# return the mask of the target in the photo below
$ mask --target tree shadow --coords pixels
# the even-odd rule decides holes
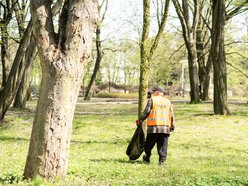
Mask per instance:
[[[17,137],[10,137],[4,136],[0,136],[0,141],[29,141],[29,139]]]
[[[79,140],[71,140],[71,143],[74,144],[117,144],[122,143],[122,140],[119,139],[115,140],[111,139],[113,140],[104,140],[106,141],[102,140],[100,141],[101,140],[96,141],[98,140],[95,140],[81,141]]]
[[[115,159],[111,158],[105,159],[107,158],[103,158],[99,159],[90,159],[90,161],[95,162],[101,162],[110,163],[112,162],[126,164],[143,164],[143,161],[139,160],[130,160],[128,159],[126,160],[122,158],[119,158]]]

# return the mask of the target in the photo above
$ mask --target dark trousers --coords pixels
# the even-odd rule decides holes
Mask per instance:
[[[159,161],[166,161],[167,153],[168,142],[169,134],[161,133],[148,133],[146,138],[145,147],[145,152],[147,157],[150,158],[151,154],[151,152],[155,144],[157,144],[157,150],[159,157]]]

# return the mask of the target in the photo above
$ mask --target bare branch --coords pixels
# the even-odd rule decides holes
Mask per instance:
[[[181,48],[186,44],[184,43],[170,55],[169,60],[173,57],[173,55],[181,50]]]
[[[53,16],[58,14],[63,4],[64,0],[57,0],[55,4],[52,8],[52,12]]]
[[[152,56],[158,44],[158,42],[162,34],[165,27],[168,16],[169,7],[170,3],[170,0],[166,0],[164,8],[163,15],[161,22],[161,25],[160,23],[159,28],[158,33],[157,33],[152,46],[150,50],[150,56]]]
[[[228,20],[234,17],[234,16],[239,14],[248,10],[247,7],[245,9],[241,9],[246,6],[248,2],[248,0],[245,0],[245,1],[240,4],[240,5],[235,7],[232,9],[228,11],[227,10],[226,20]]]
[[[238,52],[232,52],[228,53],[225,54],[229,55],[234,54],[238,55],[243,58],[248,59],[248,57],[245,56]]]
[[[105,6],[105,8],[100,22],[102,25],[103,20],[104,21],[108,7],[108,0],[103,0],[101,7],[102,7],[104,2],[106,1]]]
[[[243,75],[248,78],[248,75],[246,74],[238,68],[233,65],[230,63],[226,62],[226,64],[230,66],[239,72]]]

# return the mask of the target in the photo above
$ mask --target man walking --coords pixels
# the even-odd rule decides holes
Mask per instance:
[[[153,91],[152,95],[148,102],[144,111],[140,117],[136,122],[137,125],[140,125],[146,118],[147,128],[147,135],[145,145],[145,154],[143,157],[143,161],[147,163],[150,163],[150,158],[153,147],[157,144],[157,150],[159,157],[159,164],[163,164],[166,160],[167,154],[168,140],[171,131],[174,131],[174,118],[173,109],[170,101],[164,97],[163,98],[163,94],[164,90],[160,87],[155,87]]]

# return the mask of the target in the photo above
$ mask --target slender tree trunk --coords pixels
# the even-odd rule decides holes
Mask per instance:
[[[201,20],[203,19],[199,19],[198,26],[197,25],[196,40],[197,56],[198,68],[198,72],[199,82],[200,87],[199,89],[200,97],[203,101],[203,97],[204,83],[206,80],[205,63],[204,46],[203,35],[202,31],[203,32],[202,22]]]
[[[199,86],[200,84],[199,91],[201,100],[205,101],[208,100],[209,100],[209,95],[208,95],[210,79],[210,73],[212,65],[211,57],[209,55],[209,58],[207,62],[205,62],[205,50],[203,36],[203,29],[201,21],[199,21],[198,26],[198,28],[196,34],[196,40],[197,56],[198,68]]]
[[[196,45],[192,43],[190,48],[188,48],[188,64],[189,70],[190,88],[190,93],[191,103],[198,103],[200,101],[199,92],[199,84],[198,73],[197,62]]]
[[[19,46],[9,75],[7,81],[6,85],[2,91],[0,93],[0,120],[4,118],[5,114],[9,108],[17,92],[22,79],[23,72],[25,68],[25,64],[23,60],[23,57],[30,43],[31,33],[32,24],[30,22],[21,41]]]
[[[100,27],[98,24],[96,31],[96,44],[97,56],[95,64],[94,70],[89,83],[87,87],[87,89],[85,95],[84,100],[90,100],[91,98],[90,89],[91,91],[92,86],[94,83],[98,72],[100,68],[100,64],[102,59],[103,54],[101,46],[100,33]]]
[[[13,105],[14,108],[25,108],[26,106],[26,102],[28,98],[30,93],[29,89],[30,85],[30,77],[32,69],[36,54],[36,44],[34,36],[31,36],[31,40],[29,45],[26,51],[25,50],[25,55],[23,59],[24,60],[26,65],[23,73],[22,80],[18,89]]]
[[[230,113],[228,106],[227,99],[227,76],[226,61],[225,57],[224,40],[224,29],[226,16],[225,7],[225,0],[220,0],[218,1],[212,1],[213,5],[212,37],[211,56],[213,61],[214,79],[214,114],[225,115],[229,115]]]
[[[182,27],[183,32],[183,36],[186,46],[188,53],[188,65],[189,71],[190,89],[190,93],[191,103],[197,103],[200,101],[199,90],[199,84],[198,73],[197,62],[196,41],[196,34],[199,18],[199,0],[195,0],[193,6],[195,7],[191,9],[188,1],[183,1],[173,0],[173,2]],[[192,19],[194,20],[190,20],[189,11],[191,11],[192,10],[193,17]]]
[[[8,49],[8,45],[7,28],[6,30],[4,26],[2,27],[1,28],[1,54],[2,70],[2,87],[4,87],[6,85],[8,76],[10,71],[11,66],[10,61],[8,50],[10,49]]]
[[[65,0],[59,19],[59,29],[58,38],[55,34],[52,17],[51,6],[47,1],[31,0],[31,10],[34,26],[34,32],[38,42],[38,49],[41,62],[42,72],[42,79],[36,113],[33,125],[31,137],[27,159],[24,171],[24,178],[34,178],[37,174],[47,179],[58,177],[62,178],[66,177],[68,162],[72,123],[76,103],[82,79],[85,64],[90,57],[92,41],[92,36],[96,25],[97,17],[97,1],[92,0],[78,1]]]
[[[30,44],[25,52],[23,59],[25,64],[26,64],[23,73],[21,82],[17,92],[15,98],[13,105],[14,108],[25,108],[26,106],[26,102],[30,95],[29,87],[30,85],[30,74],[32,70],[32,66],[35,54],[36,45],[35,40],[33,36],[31,36]],[[22,4],[22,2],[19,2],[15,0],[11,0],[13,5],[19,32],[19,35],[20,39],[23,37],[25,29],[25,14],[27,14],[26,9],[28,5],[26,4]]]
[[[141,115],[145,108],[147,100],[147,97],[149,77],[150,71],[149,62],[148,60],[143,58],[144,59],[141,59],[140,71],[139,86],[139,102],[138,106],[139,116]],[[143,54],[145,53],[141,51]],[[142,61],[143,60],[145,61]]]
[[[150,0],[143,0],[143,28],[141,41],[140,46],[140,53],[141,61],[140,65],[139,92],[139,96],[138,115],[140,116],[144,109],[146,105],[147,95],[149,82],[150,66],[152,58],[153,55],[158,45],[160,39],[162,35],[167,21],[170,2],[170,0],[167,0],[163,2],[163,8],[165,8],[161,11],[162,16],[160,20],[158,15],[158,30],[158,31],[154,38],[154,40],[149,41],[150,23]]]
[[[142,40],[140,46],[140,54],[141,58],[140,69],[139,88],[139,95],[138,116],[140,116],[145,108],[147,97],[149,77],[149,63],[150,61],[148,59],[148,46],[147,48],[148,43],[148,39],[150,28],[150,0],[143,0],[143,25]]]
[[[0,89],[0,91],[6,85],[8,76],[10,72],[11,66],[9,50],[9,36],[8,29],[10,22],[12,18],[13,9],[13,5],[11,4],[10,0],[4,0],[6,1],[1,1],[0,10],[0,30],[1,38],[0,42],[1,48],[1,53],[2,71],[2,83]],[[1,117],[0,119],[1,121]]]
[[[202,100],[209,100],[209,94],[210,78],[210,73],[212,69],[212,59],[210,54],[208,57],[208,59],[205,69],[205,76],[204,80],[202,96]]]

